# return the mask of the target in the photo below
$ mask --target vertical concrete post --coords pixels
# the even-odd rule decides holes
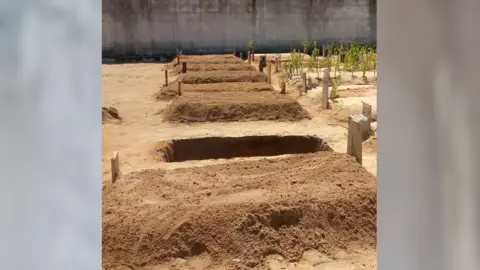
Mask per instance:
[[[326,110],[327,109],[329,109],[328,102],[328,82],[329,74],[328,70],[324,70],[323,75],[322,86],[323,84],[322,95],[322,108]]]
[[[303,72],[302,75],[302,80],[303,92],[306,93],[307,93],[307,79],[306,72]]]
[[[248,64],[251,64],[251,53],[252,52],[248,51],[248,56],[247,54],[248,60]]]
[[[182,81],[180,80],[178,80],[178,95],[181,96],[182,95],[182,91],[181,87],[182,85]]]
[[[168,70],[165,70],[165,85],[168,86]]]
[[[286,94],[286,84],[284,80],[282,80],[280,85],[281,87],[281,92],[279,93],[283,94]]]
[[[362,114],[367,118],[369,122],[371,121],[372,109],[372,105],[369,104],[363,101],[362,102],[363,105],[362,110]]]
[[[351,117],[349,118],[350,120],[348,126],[348,135],[347,150],[347,154],[354,156],[359,163],[362,164],[362,136],[360,128],[360,124],[357,120],[357,119]]]
[[[267,73],[268,83],[271,84],[272,82],[272,77],[271,79],[272,73],[272,63],[269,61],[267,65]]]
[[[187,62],[182,62],[182,73],[186,73],[187,71]]]
[[[115,152],[112,157],[111,160],[111,169],[112,179],[112,183],[115,183],[119,175],[120,171],[119,161],[119,157],[118,152]]]

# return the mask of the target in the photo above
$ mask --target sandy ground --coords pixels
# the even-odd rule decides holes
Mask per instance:
[[[162,163],[152,154],[152,150],[157,142],[163,140],[212,136],[283,135],[314,135],[326,140],[336,153],[346,153],[347,132],[345,120],[348,114],[361,112],[361,100],[370,103],[376,112],[376,84],[368,85],[345,84],[339,90],[340,97],[332,111],[322,111],[320,105],[321,87],[314,88],[306,94],[302,94],[292,86],[287,87],[288,96],[298,101],[313,118],[292,122],[262,121],[238,122],[211,122],[190,124],[165,122],[161,112],[166,110],[172,101],[154,99],[164,83],[164,72],[165,64],[148,64],[133,64],[103,65],[103,107],[115,107],[121,117],[121,122],[106,122],[103,126],[103,157],[102,161],[104,190],[104,223],[106,218],[105,211],[111,212],[108,216],[113,221],[116,212],[120,215],[115,218],[128,218],[125,213],[138,213],[141,217],[142,210],[156,214],[144,206],[153,203],[138,200],[131,191],[139,188],[138,179],[170,179],[168,175],[181,176],[186,171],[193,176],[195,168],[206,168],[211,169],[215,166],[243,166],[244,162],[264,162],[269,159],[282,164],[292,156],[265,158],[243,158],[231,160],[209,160],[172,163]],[[292,257],[281,252],[265,253],[261,263],[255,266],[264,269],[376,269],[376,252],[374,246],[354,245],[346,245],[343,251],[337,247],[332,249],[308,248]],[[164,261],[146,256],[141,258],[150,258],[141,267],[127,264],[116,264],[115,261],[122,262],[122,252],[119,257],[109,256],[109,262],[103,267],[111,269],[238,269],[246,257],[230,258],[218,256],[213,252],[194,253]],[[376,176],[376,137],[364,143],[363,164],[365,170]],[[371,196],[375,191],[375,178],[365,183],[358,182],[343,175],[339,178],[342,186],[350,181],[354,184],[345,194],[336,192],[338,199],[350,194],[358,194],[358,189],[365,189]],[[110,184],[110,158],[115,151],[119,152],[122,174],[128,180],[120,179],[126,184],[114,185]],[[269,186],[262,185],[250,190],[242,190],[241,196],[249,201],[265,195],[254,192],[269,190]],[[134,177],[140,170],[152,170],[151,174],[156,177],[146,178],[144,176]],[[203,202],[204,190],[194,194],[189,200]],[[248,207],[240,208],[238,215],[262,204],[257,202]],[[274,195],[271,202],[271,207],[277,207],[283,201]],[[273,75],[272,84],[275,90],[279,91],[277,75]],[[128,196],[121,199],[115,189],[122,189]],[[198,178],[196,184],[209,186],[205,179]],[[113,202],[120,204],[117,211],[105,208],[112,207]],[[251,179],[257,179],[257,173],[247,172]],[[317,175],[322,175],[322,169],[314,165]],[[305,183],[304,189],[311,189],[316,185]],[[343,170],[340,166],[330,169],[334,172]],[[206,200],[211,203],[219,198],[215,196]],[[282,179],[286,174],[294,178],[288,171],[282,171]],[[287,201],[293,208],[297,199]],[[125,233],[125,227],[120,226],[115,228]],[[157,194],[148,189],[145,194],[150,195]],[[216,65],[223,60],[209,60]],[[291,162],[293,171],[299,163]],[[240,191],[230,190],[226,193],[236,194]],[[288,189],[282,188],[279,192],[289,193]],[[168,81],[174,81],[176,76],[172,76]],[[312,162],[320,157],[311,157]],[[332,233],[332,239],[339,237]],[[309,224],[306,218],[304,226]],[[123,258],[128,258],[128,254],[124,254]],[[168,172],[164,176],[163,169]]]

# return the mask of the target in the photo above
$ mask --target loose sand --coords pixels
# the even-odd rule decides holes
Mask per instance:
[[[376,269],[375,237],[376,233],[376,155],[372,138],[364,142],[363,167],[346,154],[346,123],[341,115],[348,111],[357,111],[363,100],[372,103],[376,109],[375,86],[351,85],[339,92],[340,97],[333,110],[326,111],[320,110],[319,89],[313,89],[304,95],[287,83],[287,96],[279,95],[277,74],[272,78],[274,91],[255,91],[265,86],[247,86],[253,77],[235,86],[236,82],[226,83],[225,78],[242,78],[237,71],[208,71],[194,79],[206,84],[210,79],[205,73],[210,72],[219,84],[195,85],[173,100],[158,100],[154,97],[164,83],[162,69],[174,67],[173,64],[128,64],[103,66],[103,107],[116,107],[121,114],[121,124],[105,121],[103,128],[103,269],[274,269]],[[260,136],[313,135],[323,139],[336,152],[324,152],[266,157],[244,157],[229,159],[195,160],[179,162],[167,162],[155,151],[171,140],[206,137]],[[172,123],[163,121],[166,114],[180,103],[199,113],[192,118],[209,119],[203,108],[234,106],[241,104],[270,103],[278,98],[278,103],[297,104],[292,106],[307,112],[310,117],[295,121],[234,121]],[[181,56],[193,63],[215,65],[219,63],[246,63],[230,55],[201,57]],[[120,153],[121,178],[114,184],[110,183],[110,157],[115,150]],[[238,91],[216,91],[223,88],[236,89]],[[221,111],[223,115],[228,115],[231,109]],[[169,80],[174,82],[177,78],[174,74]],[[243,111],[240,115],[256,114]]]

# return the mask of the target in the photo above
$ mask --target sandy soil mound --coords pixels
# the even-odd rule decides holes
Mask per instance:
[[[376,179],[348,155],[331,152],[321,152],[314,154],[301,155],[273,160],[264,159],[259,161],[239,161],[228,164],[170,170],[147,170],[122,176],[117,183],[103,188],[103,267],[108,270],[121,265],[136,269],[158,264],[176,258],[181,258],[208,253],[212,258],[212,265],[231,265],[225,269],[242,269],[261,265],[267,255],[278,254],[291,261],[298,260],[306,249],[315,249],[325,254],[332,254],[339,250],[376,247]],[[232,263],[233,258],[241,262]]]
[[[241,63],[227,63],[223,64],[211,63],[213,64],[205,63],[199,64],[195,63],[187,64],[187,73],[189,72],[208,71],[255,71],[256,69],[252,66],[247,64]],[[176,74],[177,73],[181,73],[182,67],[178,65],[175,69]]]
[[[234,72],[216,71],[207,71],[203,72],[188,72],[180,76],[183,83],[190,84],[216,83],[231,82],[267,82],[267,76],[263,73],[256,71],[238,71]]]
[[[102,107],[102,123],[115,123],[117,124],[122,122],[122,119],[119,114],[117,109],[113,107]]]
[[[188,64],[186,65],[199,64],[238,64],[240,63],[244,64],[243,60],[231,54],[227,54],[229,55],[184,55],[180,56],[180,62],[187,62]],[[171,63],[167,65],[167,68],[174,68],[178,66],[178,63],[176,58],[175,57]]]
[[[277,93],[269,92],[258,92],[253,95],[249,93],[215,93],[203,94],[191,93],[177,97],[170,106],[164,113],[166,120],[172,122],[196,122],[219,121],[244,121],[267,120],[290,121],[299,120],[310,117],[307,111],[303,109],[297,101]]]
[[[269,84],[265,82],[251,83],[244,83],[241,82],[237,83],[224,83],[202,84],[182,84],[182,91],[187,93],[190,92],[205,92],[209,93],[214,92],[254,92],[269,91],[273,91],[273,88]],[[169,99],[177,96],[178,92],[178,85],[176,81],[167,86],[163,86],[161,90],[157,94],[156,92],[155,98],[159,100]]]

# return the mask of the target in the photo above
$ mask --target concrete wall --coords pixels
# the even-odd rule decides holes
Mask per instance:
[[[300,40],[318,40],[319,44],[334,40],[351,40],[376,42],[376,0],[103,0],[103,56],[119,57],[124,56],[155,56],[173,53],[180,47],[186,53],[213,53],[230,52],[233,44],[237,44],[238,50],[246,50],[247,39],[252,38],[255,42],[257,51],[284,51],[294,47],[301,47]]]

